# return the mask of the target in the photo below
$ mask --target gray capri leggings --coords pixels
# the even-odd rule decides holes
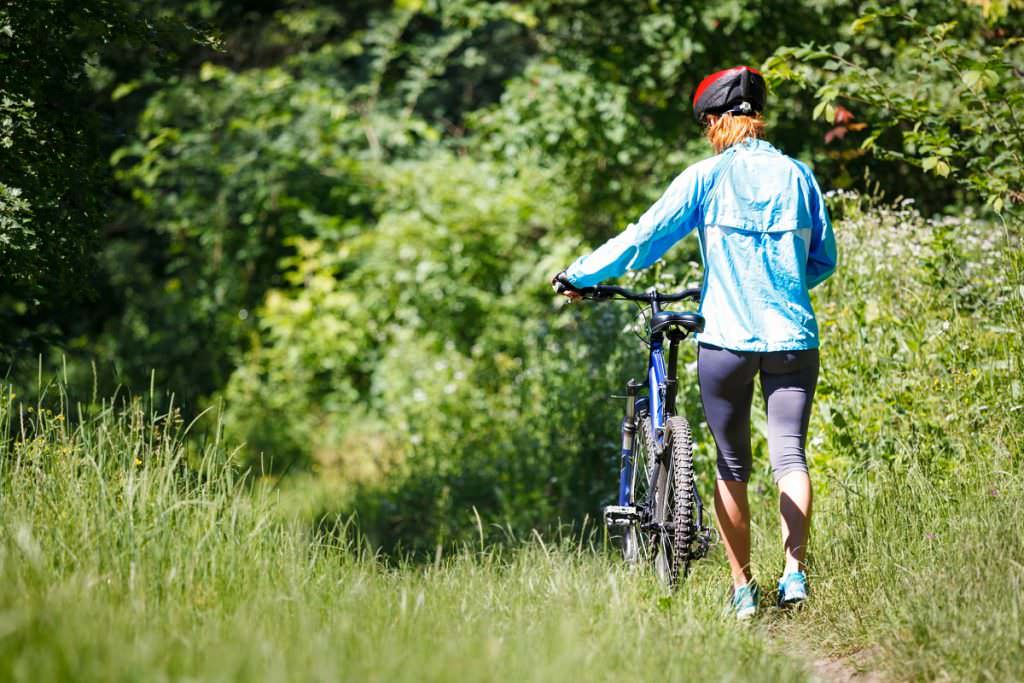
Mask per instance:
[[[701,343],[698,352],[698,380],[706,419],[717,446],[718,479],[746,482],[749,478],[751,467],[750,416],[755,376],[760,372],[761,387],[767,406],[769,455],[775,481],[794,471],[807,472],[805,448],[809,420],[819,369],[819,354],[817,349],[770,352],[746,352],[734,351]]]

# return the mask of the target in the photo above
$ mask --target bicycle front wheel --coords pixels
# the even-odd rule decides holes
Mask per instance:
[[[666,427],[665,448],[662,454],[662,467],[658,468],[660,474],[656,489],[655,522],[658,528],[655,563],[657,573],[662,582],[673,589],[688,572],[690,563],[693,558],[693,546],[696,536],[694,481],[692,455],[692,438],[688,422],[682,416],[671,416]]]
[[[649,562],[654,553],[653,539],[649,533],[641,528],[642,521],[649,517],[650,503],[654,496],[654,482],[652,478],[656,469],[657,452],[650,426],[650,421],[646,413],[642,411],[637,415],[633,452],[633,465],[630,504],[637,507],[641,518],[641,523],[633,523],[625,530],[622,540],[622,547],[624,558],[628,563],[637,564]]]

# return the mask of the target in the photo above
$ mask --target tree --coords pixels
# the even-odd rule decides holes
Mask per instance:
[[[952,205],[957,185],[969,192],[968,201],[978,199],[1019,226],[1024,219],[1024,115],[1024,73],[1019,66],[1024,55],[1024,36],[1020,20],[988,4],[985,12],[970,4],[951,3],[940,6],[868,8],[844,29],[843,41],[780,48],[767,63],[769,76],[777,85],[794,84],[805,90],[813,90],[817,101],[814,118],[824,118],[844,140],[847,153],[856,156],[871,152],[877,158],[909,170],[921,181],[917,192],[907,193],[932,210]],[[871,170],[884,179],[885,167],[875,163]],[[895,188],[906,191],[910,183],[904,182]],[[860,122],[853,125],[852,109]]]
[[[176,18],[151,16],[143,5],[125,0],[38,0],[5,4],[0,10],[0,273],[0,354],[10,356],[13,351],[58,338],[62,319],[75,316],[76,309],[95,292],[98,239],[110,198],[111,175],[100,142],[101,122],[96,112],[93,83],[99,67],[98,52],[114,45],[135,53],[137,62],[166,59],[166,47],[191,42],[193,32]]]

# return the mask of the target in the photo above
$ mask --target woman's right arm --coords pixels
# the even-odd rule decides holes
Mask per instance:
[[[695,164],[676,177],[664,194],[635,223],[631,223],[624,231],[609,240],[591,254],[579,258],[565,271],[569,280],[575,287],[589,287],[608,279],[620,276],[628,270],[637,270],[645,268],[657,261],[666,251],[695,227],[700,219],[700,208],[706,183],[702,164]]]

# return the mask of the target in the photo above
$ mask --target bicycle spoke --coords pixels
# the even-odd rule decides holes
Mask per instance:
[[[650,522],[653,512],[653,493],[656,483],[651,481],[652,468],[651,441],[648,422],[642,413],[638,418],[638,426],[634,443],[633,458],[633,475],[632,480],[633,504],[640,510],[641,520],[627,528],[624,533],[624,553],[626,561],[635,564],[646,564],[656,551],[652,544],[652,534],[642,526]]]

